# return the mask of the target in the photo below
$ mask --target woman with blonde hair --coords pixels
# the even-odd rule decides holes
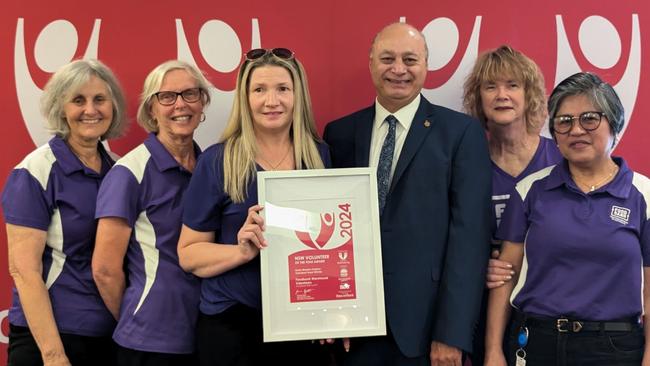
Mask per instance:
[[[113,338],[117,344],[117,366],[183,366],[196,364],[194,332],[198,314],[199,282],[193,275],[185,273],[179,265],[176,247],[181,228],[182,208],[181,202],[201,151],[193,139],[195,130],[205,118],[203,111],[210,101],[208,82],[200,71],[186,62],[171,59],[153,69],[145,79],[137,121],[149,134],[146,140],[122,158],[107,175],[98,194],[96,216],[99,220],[96,243],[92,264],[94,277],[104,302],[118,322]]]
[[[481,121],[487,133],[490,157],[492,162],[492,197],[495,220],[494,229],[498,226],[511,190],[521,180],[532,173],[556,163],[561,160],[561,155],[553,140],[538,135],[547,115],[544,79],[540,70],[534,62],[522,53],[508,46],[502,46],[496,49],[480,54],[464,85],[464,107],[468,113]],[[492,239],[493,252],[488,269],[488,287],[495,287],[512,277],[512,265],[497,259],[500,242]],[[483,364],[484,337],[487,301],[487,296],[484,296],[481,315],[475,338],[472,360],[475,365]]]
[[[285,365],[302,364],[307,360],[314,365],[326,362],[321,349],[308,342],[262,343],[261,299],[259,251],[266,246],[263,235],[264,223],[259,213],[262,208],[257,202],[256,172],[262,170],[318,169],[329,166],[329,151],[317,134],[304,69],[291,50],[283,48],[270,49],[255,49],[248,52],[238,74],[236,93],[231,116],[220,143],[205,150],[198,162],[184,201],[183,227],[178,247],[180,263],[185,270],[202,278],[199,321],[197,329],[198,353],[201,365],[256,365],[268,362],[278,362]]]

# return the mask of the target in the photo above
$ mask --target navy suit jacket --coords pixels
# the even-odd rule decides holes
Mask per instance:
[[[472,349],[472,337],[477,319],[485,280],[485,271],[489,254],[491,223],[490,205],[491,195],[491,168],[484,130],[479,122],[466,115],[429,103],[423,96],[399,156],[381,220],[381,237],[387,322],[401,352],[410,358],[429,353],[431,341],[436,341],[468,351]],[[374,122],[375,109],[374,105],[332,122],[326,126],[324,138],[330,147],[333,166],[337,168],[368,166],[372,130]]]

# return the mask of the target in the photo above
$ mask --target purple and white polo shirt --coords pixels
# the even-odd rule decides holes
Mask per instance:
[[[10,174],[3,191],[2,204],[6,223],[47,231],[47,235],[43,257],[43,279],[49,294],[55,319],[59,332],[87,336],[107,336],[113,331],[115,321],[103,302],[93,280],[91,263],[96,231],[96,221],[94,217],[96,198],[102,180],[114,162],[100,143],[98,148],[102,161],[102,170],[98,173],[84,166],[60,137],[53,137],[50,141],[25,157]],[[13,287],[13,302],[9,312],[9,320],[12,325],[28,327],[17,290]]]
[[[524,244],[524,257],[520,276],[511,297],[512,305],[524,313],[550,317],[563,316],[582,320],[601,321],[636,317],[642,314],[642,282],[644,266],[650,266],[650,225],[648,219],[650,212],[647,202],[650,198],[650,179],[630,170],[622,158],[613,158],[620,168],[614,179],[607,185],[586,194],[579,190],[571,177],[566,161],[533,174],[520,182],[511,197],[497,233],[499,239]]]
[[[177,254],[177,245],[180,233],[182,213],[182,199],[192,174],[181,166],[158,140],[155,134],[150,134],[145,141],[118,161],[105,178],[98,195],[96,217],[117,217],[125,219],[133,230],[127,250],[126,261],[128,276],[128,286],[125,290],[120,310],[120,318],[113,337],[122,347],[149,352],[184,354],[194,352],[194,337],[198,308],[200,286],[199,279],[181,269]],[[201,152],[195,143],[197,157]]]
[[[542,169],[560,162],[563,158],[554,141],[548,138],[540,136],[540,141],[535,153],[528,165],[518,176],[514,177],[504,171],[492,161],[492,199],[496,221],[496,227],[498,227],[503,213],[506,207],[506,203],[510,196],[510,192],[513,190],[517,183],[529,175]]]

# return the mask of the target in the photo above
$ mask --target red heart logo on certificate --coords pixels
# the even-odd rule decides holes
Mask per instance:
[[[335,223],[335,216],[331,213],[325,213],[320,215],[321,219],[321,224],[320,231],[314,242],[309,232],[295,231],[297,238],[304,244],[312,248],[317,249],[321,249],[328,243],[331,238],[334,231]]]

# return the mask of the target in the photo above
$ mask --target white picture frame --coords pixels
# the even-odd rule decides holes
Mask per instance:
[[[265,220],[265,238],[269,246],[261,251],[261,277],[264,342],[386,335],[386,328],[376,172],[376,168],[349,168],[343,169],[276,171],[258,172],[258,200],[264,207],[261,213]]]

